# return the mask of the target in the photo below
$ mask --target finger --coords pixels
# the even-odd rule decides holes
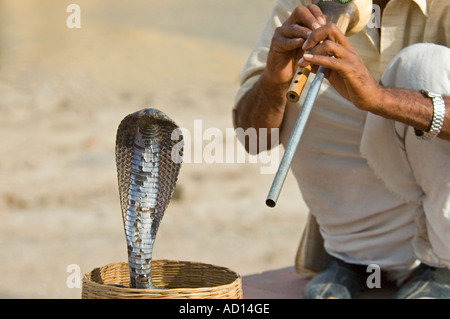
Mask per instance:
[[[294,10],[291,15],[289,19],[288,19],[290,23],[298,24],[305,27],[309,28],[310,30],[314,30],[321,27],[321,25],[317,19],[311,11],[306,7],[302,6],[297,6]]]
[[[347,72],[348,66],[347,62],[344,60],[331,56],[314,55],[307,53],[309,54],[304,54],[302,58],[299,62],[301,61],[300,66],[311,64],[315,65],[319,65],[331,70],[333,70],[344,73]]]
[[[302,46],[304,42],[304,38],[292,38],[294,39],[286,38],[282,38],[277,40],[277,42],[272,45],[273,50],[280,53],[294,50],[299,49],[301,50],[301,46]]]
[[[317,45],[309,51],[307,52],[313,55],[319,55],[326,56],[324,55],[333,56],[340,59],[346,59],[350,56],[351,52],[349,51],[343,46],[338,43],[334,42],[330,40],[326,40]]]
[[[295,27],[279,27],[275,32],[272,42],[271,46],[273,50],[277,52],[281,52],[281,53],[294,50],[300,48],[304,42],[304,37],[298,37],[304,35],[302,31]]]
[[[336,59],[347,59],[351,58],[350,54],[344,47],[337,43],[330,40],[326,40],[316,46],[306,54],[304,54],[302,58],[297,63],[302,67],[303,67],[311,63],[311,57],[323,56],[327,56],[332,57]]]
[[[309,35],[311,31],[311,30],[305,27],[301,26],[297,24],[291,24],[280,28],[280,34],[285,37],[290,38],[301,38],[306,39]]]
[[[345,47],[349,47],[353,48],[348,40],[339,28],[333,23],[317,29],[311,32],[303,45],[302,49],[305,51],[309,51],[319,43],[328,39],[334,42],[336,42]]]
[[[311,12],[317,20],[320,25],[322,26],[326,25],[326,17],[321,10],[316,4],[311,4],[306,7],[311,11]]]

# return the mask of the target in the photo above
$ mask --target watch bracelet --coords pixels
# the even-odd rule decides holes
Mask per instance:
[[[439,134],[444,122],[445,114],[445,102],[442,97],[443,96],[439,96],[433,95],[435,96],[427,96],[431,97],[433,105],[433,118],[431,127],[429,131],[425,132],[421,130],[415,129],[415,134],[418,139],[425,140],[430,140],[435,138]]]

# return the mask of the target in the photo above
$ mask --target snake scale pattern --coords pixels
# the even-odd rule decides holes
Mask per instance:
[[[172,148],[183,140],[179,133],[179,140],[172,140],[172,132],[179,127],[166,114],[156,109],[148,108],[128,115],[121,122],[117,131],[115,151],[121,209],[127,246],[130,275],[130,288],[140,288],[151,289],[158,288],[153,284],[151,268],[153,247],[157,231],[166,209],[170,201],[177,181],[181,163],[172,160]]]

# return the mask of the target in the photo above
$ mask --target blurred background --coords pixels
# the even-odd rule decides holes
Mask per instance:
[[[81,276],[99,266],[127,260],[126,246],[120,210],[114,153],[116,129],[126,115],[146,107],[154,107],[163,111],[180,126],[192,130],[195,120],[202,120],[203,128],[232,128],[231,112],[242,68],[271,11],[274,0],[167,0],[163,1],[149,0],[1,0],[0,8],[0,298],[81,298],[81,288],[68,288],[69,265],[79,266]],[[289,175],[276,208],[267,208],[264,203],[274,175],[260,175],[260,164],[246,163],[239,164],[185,163],[181,168],[176,192],[162,221],[155,244],[154,259],[190,260],[228,267],[244,276],[270,270],[292,266],[306,217],[306,209],[293,177]],[[81,28],[68,28],[66,20],[73,13],[65,11],[72,2],[80,6]]]

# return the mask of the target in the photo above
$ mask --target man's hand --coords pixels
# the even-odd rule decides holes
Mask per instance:
[[[330,24],[316,29],[311,32],[302,47],[304,53],[298,64],[303,67],[312,64],[312,72],[316,72],[319,64],[328,69],[326,76],[330,83],[342,96],[350,101],[357,107],[362,110],[368,111],[391,120],[395,120],[424,131],[429,131],[433,116],[433,106],[430,99],[415,91],[403,89],[382,87],[373,78],[366,67],[362,59],[343,33],[339,30],[335,24]],[[450,112],[447,112],[441,132],[439,137],[450,141]],[[444,97],[446,105],[450,105],[450,97]]]
[[[313,72],[317,71],[317,65],[323,66],[329,69],[326,76],[330,83],[342,96],[350,101],[360,109],[369,111],[373,108],[371,104],[378,100],[381,93],[381,87],[372,77],[358,53],[345,36],[334,23],[328,25],[314,30],[309,36],[302,48],[305,52],[310,51],[302,56],[299,62],[300,66],[304,67],[310,64],[315,66]]]
[[[282,25],[275,30],[268,56],[267,67],[263,75],[266,80],[271,83],[277,85],[290,83],[298,67],[298,61],[303,54],[302,46],[312,30],[318,29],[326,23],[325,17],[318,6],[311,4],[306,7],[300,6],[296,8],[288,19]]]
[[[299,6],[294,10],[290,16],[274,33],[268,55],[267,66],[254,86],[239,101],[234,115],[236,126],[245,129],[252,127],[257,129],[262,128],[267,128],[267,140],[271,140],[270,128],[279,128],[283,120],[286,104],[286,92],[295,73],[298,67],[298,61],[303,54],[302,46],[312,30],[317,29],[326,24],[325,17],[318,6],[314,5],[310,5],[307,7]]]

